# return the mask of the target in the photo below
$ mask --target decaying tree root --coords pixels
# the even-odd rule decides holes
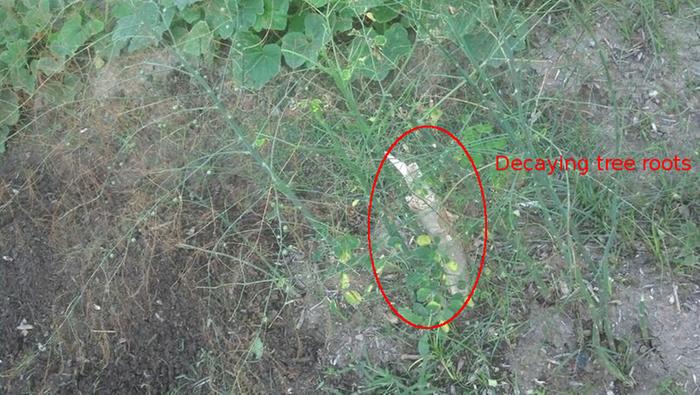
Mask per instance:
[[[434,239],[439,239],[438,251],[447,258],[447,262],[444,266],[446,277],[446,283],[451,294],[465,293],[467,289],[459,287],[459,281],[463,280],[466,285],[467,269],[467,258],[463,245],[459,239],[454,237],[454,232],[450,224],[450,220],[455,217],[440,206],[439,202],[434,193],[426,187],[419,188],[417,184],[422,175],[416,163],[406,164],[389,153],[388,159],[401,174],[408,185],[411,194],[405,197],[409,207],[416,215],[419,221],[427,233]]]

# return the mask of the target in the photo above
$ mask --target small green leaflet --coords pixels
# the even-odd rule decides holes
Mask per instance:
[[[9,127],[2,125],[0,125],[0,154],[4,153],[6,149],[6,139],[8,138],[9,134]]]
[[[269,44],[262,46],[257,36],[248,32],[239,32],[234,35],[233,42],[235,55],[233,59],[233,70],[234,78],[247,87],[255,89],[259,89],[276,75],[280,71],[281,49],[277,44]]]
[[[419,355],[424,356],[428,355],[430,352],[429,335],[425,332],[420,338],[418,344],[418,351]]]
[[[354,307],[358,305],[362,302],[363,298],[361,294],[357,291],[353,290],[348,291],[344,292],[344,297],[346,302],[352,306]]]
[[[350,235],[343,235],[338,237],[334,241],[334,253],[341,263],[346,263],[351,259],[353,250],[356,249],[359,244],[359,240],[357,238]]]
[[[342,290],[348,289],[350,285],[350,281],[349,277],[346,273],[342,273],[340,276],[339,285]]]
[[[423,234],[418,236],[416,240],[416,244],[421,247],[427,246],[431,244],[432,240],[430,236],[426,234]]]
[[[256,336],[251,344],[250,348],[250,352],[253,356],[255,360],[260,360],[263,354],[264,350],[264,345],[262,341],[258,335],[256,335]]]

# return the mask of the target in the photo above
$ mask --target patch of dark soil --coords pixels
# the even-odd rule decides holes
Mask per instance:
[[[31,214],[32,208],[24,198],[11,202],[11,196],[15,195],[12,178],[7,176],[6,172],[0,170],[0,232],[0,339],[0,373],[17,366],[27,356],[38,351],[46,342],[53,325],[52,311],[57,297],[64,291],[65,278],[58,273],[61,263],[60,259],[49,244],[45,230],[46,220],[41,215]],[[5,391],[12,392],[12,379],[0,386]],[[40,207],[34,207],[40,213],[44,210]],[[12,167],[8,164],[5,168]]]
[[[183,255],[162,254],[148,260],[148,272],[133,269],[140,261],[129,261],[119,275],[132,284],[140,284],[146,274],[152,281],[128,295],[116,280],[110,292],[110,277],[105,273],[106,265],[93,266],[89,260],[93,255],[87,249],[96,241],[95,228],[66,223],[62,230],[83,242],[84,252],[78,253],[63,248],[66,238],[56,236],[54,226],[57,220],[73,207],[64,203],[80,200],[83,190],[73,190],[77,184],[57,175],[57,170],[26,160],[32,156],[7,154],[0,170],[1,231],[0,236],[0,298],[2,319],[0,323],[0,371],[3,378],[2,391],[13,393],[50,391],[56,393],[99,392],[145,392],[160,393],[172,388],[178,376],[188,373],[204,343],[196,326],[203,322],[194,299],[185,284],[179,284],[178,269],[193,258]],[[88,216],[108,218],[112,221],[86,221],[89,223],[115,227],[115,216],[108,216],[99,205]],[[104,228],[96,234],[114,233],[108,228]]]

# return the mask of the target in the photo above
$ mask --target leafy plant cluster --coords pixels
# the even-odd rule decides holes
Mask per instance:
[[[401,3],[379,0],[162,0],[141,3],[121,2],[115,9],[116,22],[112,37],[117,49],[124,48],[131,52],[154,45],[164,38],[171,41],[184,55],[210,62],[221,49],[231,49],[231,69],[234,78],[245,87],[258,89],[277,75],[285,64],[292,69],[318,65],[319,59],[332,40],[349,41],[349,57],[357,62],[352,72],[378,80],[383,79],[402,57],[410,53],[409,24],[400,14],[404,7]]]
[[[0,143],[4,141],[11,127],[19,121],[19,109],[41,86],[54,101],[71,101],[79,79],[65,72],[78,53],[89,53],[91,62],[99,69],[108,58],[119,55],[122,50],[133,52],[164,43],[174,46],[183,55],[195,61],[213,62],[219,53],[228,62],[232,77],[245,87],[259,89],[276,76],[284,65],[292,69],[307,67],[335,67],[343,79],[363,77],[378,81],[384,79],[412,52],[411,36],[446,38],[463,47],[473,63],[497,66],[514,51],[523,49],[523,36],[515,29],[504,29],[497,24],[513,24],[518,17],[496,18],[492,1],[472,0],[456,7],[439,1],[423,4],[418,12],[410,1],[380,0],[155,0],[146,1],[114,0],[97,5],[93,3],[66,3],[62,0],[5,0],[0,5]],[[510,31],[505,37],[494,36],[493,31]]]
[[[375,257],[376,267],[386,291],[403,316],[415,323],[426,325],[432,325],[449,319],[463,304],[465,295],[450,295],[444,285],[446,273],[457,270],[455,262],[451,261],[439,252],[437,246],[439,241],[426,234],[417,235],[411,245],[407,245],[396,224],[387,224],[389,237],[385,240],[381,237],[376,240],[375,249],[382,252]],[[340,263],[349,265],[360,264],[365,265],[368,261],[368,254],[353,255],[360,243],[358,238],[350,235],[344,235],[335,239],[334,246],[335,255]],[[373,284],[365,289],[357,287],[346,273],[342,272],[339,279],[339,287],[347,304],[354,307],[359,306],[374,289]],[[463,288],[467,287],[466,280],[458,285]]]
[[[400,303],[398,308],[402,315],[413,322],[425,325],[432,325],[449,319],[461,306],[464,302],[465,295],[456,294],[451,296],[447,291],[445,284],[446,273],[457,271],[457,263],[448,259],[437,248],[439,240],[435,240],[425,233],[416,237],[414,241],[415,245],[407,246],[395,236],[389,240],[389,251],[394,251],[377,264],[382,272],[396,270],[401,274],[401,289],[408,293],[403,295],[406,300]],[[462,288],[467,288],[466,279],[458,285]]]
[[[105,24],[93,8],[79,6],[66,8],[62,0],[10,0],[0,2],[0,153],[4,152],[4,142],[11,129],[20,119],[20,106],[35,94],[38,87],[43,87],[49,99],[71,99],[77,79],[75,76],[59,76],[69,61],[89,40],[104,30]]]

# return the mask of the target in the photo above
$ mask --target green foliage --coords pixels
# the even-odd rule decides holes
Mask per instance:
[[[59,59],[65,60],[73,56],[75,53],[89,38],[103,30],[104,26],[102,21],[95,19],[89,19],[84,21],[80,14],[75,14],[65,21],[63,25],[59,31],[51,35],[49,39],[50,44],[49,47],[52,53],[56,55]]]
[[[5,141],[9,134],[9,127],[17,123],[19,119],[19,115],[17,99],[15,93],[8,89],[0,89],[0,153],[5,152]]]
[[[77,84],[77,79],[61,75],[66,65],[89,41],[104,30],[105,24],[89,7],[78,4],[64,6],[62,1],[41,0],[37,1],[21,0],[10,0],[0,3],[0,152],[4,151],[4,145],[11,128],[19,121],[20,107],[25,100],[20,98],[31,97],[36,93],[37,81],[41,79],[43,84],[43,90],[51,101],[71,100]]]
[[[413,15],[409,3],[384,0],[155,0],[146,1],[116,0],[105,7],[73,3],[66,5],[60,0],[8,0],[0,5],[0,64],[1,88],[34,95],[39,78],[54,99],[71,99],[75,86],[59,87],[67,80],[62,74],[82,48],[94,46],[95,67],[104,63],[103,56],[116,56],[123,50],[132,52],[163,44],[171,45],[189,60],[212,64],[220,50],[230,49],[223,66],[230,68],[232,77],[245,88],[259,89],[275,77],[285,65],[293,69],[305,67],[340,72],[342,79],[365,78],[381,82],[412,53],[412,36],[427,37],[422,17]],[[458,8],[451,7],[451,14],[436,23],[442,26],[447,38],[461,46],[474,62],[496,66],[523,46],[525,22],[515,13],[497,17],[490,1],[468,2]],[[18,106],[21,100],[6,100],[3,107]],[[6,119],[0,125],[4,130],[13,125]],[[328,56],[329,45],[333,47],[334,56]],[[439,2],[426,7],[445,7]],[[104,10],[109,10],[109,20],[105,20]],[[503,32],[498,38],[492,31]],[[97,40],[105,34],[108,40]]]
[[[461,47],[472,63],[479,66],[498,66],[511,58],[515,52],[525,49],[525,38],[527,34],[528,27],[523,16],[514,9],[501,15],[496,14],[493,1],[482,0],[466,2],[460,8],[454,8],[452,13],[445,18],[445,30],[449,39]]]
[[[308,13],[304,17],[303,31],[289,31],[282,39],[282,49],[286,63],[293,68],[297,68],[308,62],[312,64],[317,61],[318,56],[324,44],[328,41],[329,35],[325,25],[324,18],[318,14]]]
[[[262,44],[257,36],[249,32],[238,32],[234,37],[235,46],[233,50],[236,55],[233,60],[233,76],[245,85],[252,88],[260,88],[280,71],[281,48],[276,44]]]
[[[444,282],[446,273],[452,263],[438,252],[438,241],[431,241],[427,235],[421,235],[416,238],[415,246],[406,250],[398,251],[401,247],[395,248],[387,246],[391,260],[403,260],[402,268],[398,272],[405,274],[401,283],[394,285],[403,291],[403,300],[398,307],[401,314],[412,322],[423,325],[433,325],[448,319],[459,309],[464,302],[465,295],[456,294],[452,296],[446,288]],[[386,286],[392,286],[389,282]]]
[[[152,2],[145,2],[136,6],[130,7],[130,3],[125,2],[120,4],[116,11],[117,15],[124,15],[118,18],[112,34],[112,40],[117,50],[126,47],[131,52],[146,48],[157,43],[160,37],[167,29],[166,23],[172,18],[173,7],[165,7],[162,15],[158,6]]]
[[[374,80],[383,80],[410,52],[411,45],[407,29],[396,21],[400,18],[400,8],[382,0],[338,0],[330,2],[326,0],[222,0],[204,1],[182,0],[161,0],[139,3],[119,1],[115,14],[117,19],[112,35],[112,41],[117,51],[125,47],[130,52],[155,45],[165,39],[172,40],[185,56],[211,62],[217,47],[230,46],[230,65],[234,79],[247,88],[259,89],[279,73],[283,63],[293,69],[322,66],[324,48],[332,41],[334,34],[348,32],[356,28],[351,34],[355,37],[350,45],[344,44],[350,54],[347,58],[348,67],[358,77],[367,77]]]
[[[357,37],[353,40],[350,51],[350,59],[352,59],[356,74],[378,81],[383,80],[388,75],[390,71],[398,67],[400,59],[408,55],[411,49],[411,43],[408,38],[408,32],[400,23],[394,23],[383,34],[379,34],[374,28],[369,29],[368,33]]]

